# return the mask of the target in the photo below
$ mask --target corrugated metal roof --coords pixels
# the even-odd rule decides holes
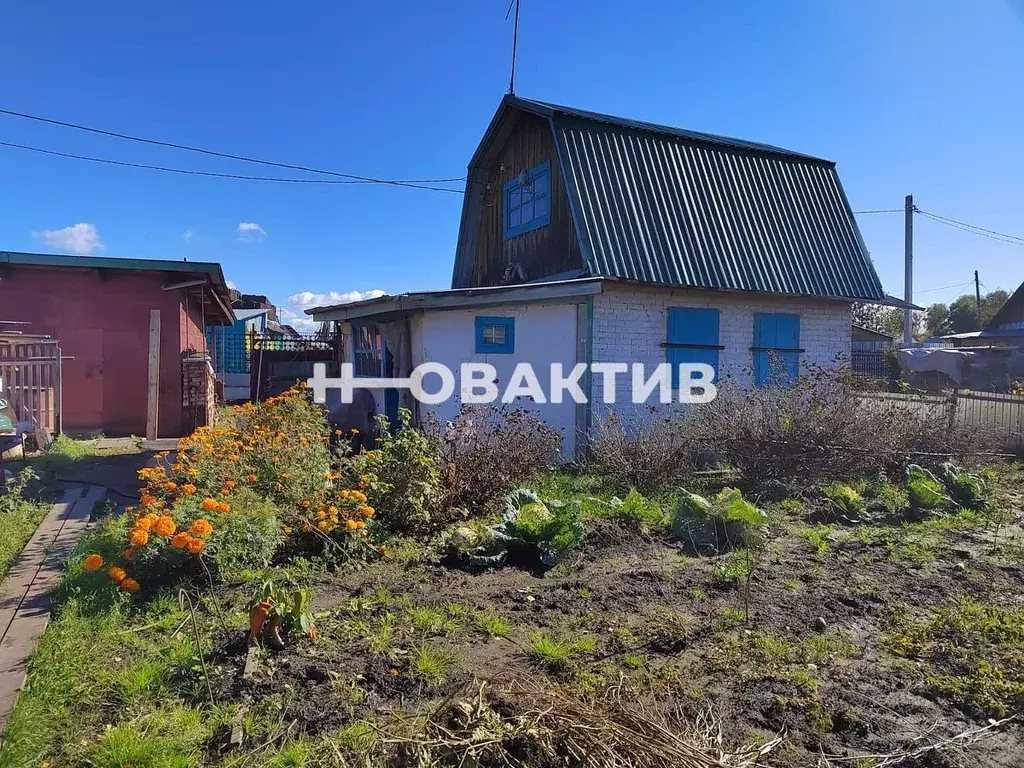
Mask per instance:
[[[656,130],[644,125],[595,120],[555,111],[552,122],[583,251],[592,273],[643,281],[716,288],[867,299],[883,299],[882,286],[867,253],[832,163],[745,143],[714,142],[675,131]]]

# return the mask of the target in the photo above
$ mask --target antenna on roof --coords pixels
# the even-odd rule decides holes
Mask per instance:
[[[515,70],[518,41],[518,31],[520,8],[520,4],[521,0],[511,0],[505,18],[508,19],[514,4],[515,10],[514,29],[512,53],[511,68],[511,73],[509,89],[509,94],[514,95],[515,77]]]

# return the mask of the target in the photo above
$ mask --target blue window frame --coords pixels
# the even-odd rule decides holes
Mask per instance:
[[[503,194],[504,240],[506,240],[547,225],[550,221],[551,163],[547,161],[531,169],[522,171],[512,180],[503,185]]]
[[[476,316],[475,321],[475,353],[483,353],[512,354],[515,350],[515,326],[513,317],[498,317]]]
[[[796,381],[799,375],[799,354],[805,350],[800,349],[800,316],[796,314],[774,313],[755,313],[755,318],[753,355],[754,361],[754,382],[756,387],[761,388],[769,386],[786,386]]]
[[[715,379],[718,380],[719,364],[719,352],[723,348],[719,343],[720,313],[719,309],[670,307],[667,312],[668,326],[667,330],[666,357],[672,368],[672,389],[679,389],[679,364],[684,363],[704,363],[712,366],[715,370]]]
[[[353,325],[353,360],[354,376],[359,377],[378,377],[383,375],[384,356],[382,338],[378,327],[373,324]]]

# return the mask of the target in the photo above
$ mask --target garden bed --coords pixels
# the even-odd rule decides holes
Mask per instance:
[[[504,511],[477,500],[457,460],[429,457],[437,444],[410,430],[357,457],[326,455],[325,427],[293,397],[238,414],[246,428],[198,435],[159,471],[147,471],[139,508],[106,523],[83,545],[62,586],[60,611],[37,650],[26,690],[13,713],[0,756],[1,766],[352,766],[402,765],[557,766],[582,764],[583,754],[596,766],[826,765],[1011,766],[1024,750],[1024,730],[1013,720],[1024,699],[1024,533],[1020,527],[1023,484],[1018,465],[997,463],[933,475],[913,467],[904,476],[834,479],[783,494],[775,477],[766,494],[721,489],[735,475],[692,475],[687,484],[707,499],[676,489],[627,494],[602,474],[546,471],[526,482],[537,494],[510,493]],[[492,449],[466,439],[479,467]],[[446,497],[467,505],[455,511],[438,501]],[[258,625],[262,643],[247,638]]]

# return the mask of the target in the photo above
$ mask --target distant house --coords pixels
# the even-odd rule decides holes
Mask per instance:
[[[1000,347],[1024,347],[1024,282],[1007,300],[990,322],[980,331],[950,334],[941,338],[957,347],[995,346]]]
[[[884,345],[891,345],[894,341],[894,337],[886,333],[858,325],[853,325],[851,338],[854,344],[860,343]]]
[[[709,363],[719,378],[761,387],[768,383],[773,354],[784,363],[784,378],[794,378],[809,365],[833,366],[850,357],[852,302],[903,305],[883,291],[832,162],[762,144],[635,121],[509,96],[503,100],[471,160],[450,290],[413,293],[309,310],[316,321],[337,321],[346,357],[359,375],[405,374],[422,361],[439,361],[456,369],[463,360],[491,362],[506,383],[517,362],[531,362],[539,371],[555,361],[570,369],[576,362]],[[522,403],[565,432],[565,454],[570,455],[613,406],[628,420],[642,417],[640,405],[604,406],[601,376],[587,376],[582,384],[590,403]],[[399,402],[395,393],[377,392],[378,408],[393,412]],[[434,407],[444,419],[455,413],[457,401]]]
[[[102,432],[108,436],[145,435],[152,415],[159,437],[184,435],[211,416],[213,387],[204,329],[208,325],[229,325],[234,322],[227,286],[220,265],[212,263],[0,252],[0,320],[16,323],[27,333],[50,337],[59,343],[61,354],[61,413],[63,430],[75,433]],[[154,414],[149,413],[150,391],[156,395]],[[156,376],[149,377],[151,359]]]

